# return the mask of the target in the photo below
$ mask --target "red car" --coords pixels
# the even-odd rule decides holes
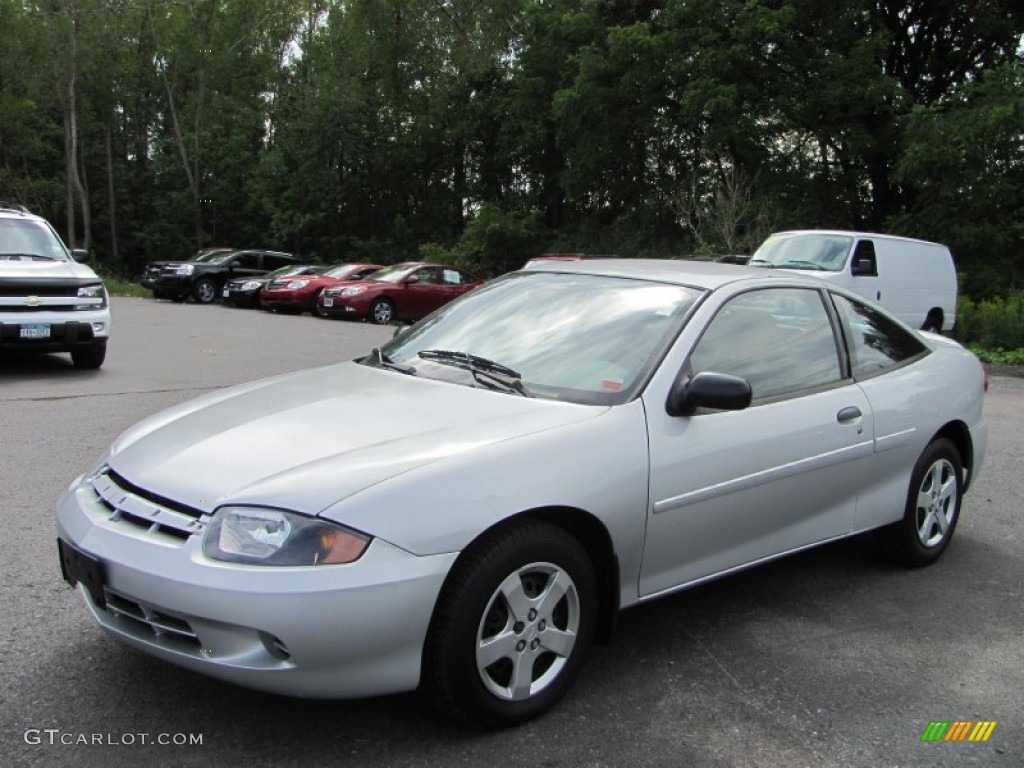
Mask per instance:
[[[443,305],[480,285],[482,281],[478,276],[458,267],[418,262],[406,262],[382,269],[359,284],[350,286],[335,286],[324,290],[319,300],[318,309],[321,316],[365,318],[376,324],[387,324],[396,319],[414,321],[426,316]]]
[[[323,316],[320,312],[319,297],[324,289],[360,280],[382,269],[381,265],[363,263],[335,265],[319,274],[304,276],[282,277],[269,282],[260,292],[260,304],[264,309],[298,313],[309,310],[311,314]]]

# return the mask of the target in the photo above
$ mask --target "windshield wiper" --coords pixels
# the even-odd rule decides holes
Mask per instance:
[[[764,259],[749,259],[748,264],[754,264],[763,265],[773,269],[775,265],[768,261]]]
[[[394,361],[387,355],[383,353],[379,347],[376,347],[371,350],[371,355],[363,359],[363,362],[372,361],[379,367],[397,371],[409,375],[416,375],[416,371],[414,367],[398,363]]]
[[[447,364],[451,364],[469,371],[477,381],[489,388],[496,389],[495,384],[526,397],[535,397],[522,382],[520,373],[509,367],[495,361],[465,352],[435,349],[419,351],[418,355],[424,359],[433,360]]]
[[[815,262],[803,260],[795,260],[776,265],[783,268],[791,267],[796,268],[806,268],[818,271],[827,271],[826,268]]]

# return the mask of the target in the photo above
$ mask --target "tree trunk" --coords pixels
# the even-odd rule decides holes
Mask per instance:
[[[114,173],[113,169],[111,127],[109,123],[105,126],[104,136],[105,140],[105,155],[107,175],[107,183],[109,218],[111,254],[112,260],[116,263],[120,262],[116,220],[116,202]]]

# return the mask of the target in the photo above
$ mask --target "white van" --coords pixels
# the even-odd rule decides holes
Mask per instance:
[[[951,331],[956,321],[957,277],[949,247],[931,242],[882,234],[833,230],[802,230],[774,233],[758,248],[748,263],[752,265],[814,272],[815,276],[856,292],[881,305],[911,327],[934,331]]]

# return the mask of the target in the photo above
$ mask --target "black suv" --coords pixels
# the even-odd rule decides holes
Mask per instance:
[[[284,266],[299,264],[298,259],[287,253],[261,250],[205,249],[187,262],[152,262],[148,264],[140,282],[143,286],[152,290],[155,297],[183,301],[190,296],[198,303],[210,303],[215,300],[228,280],[239,277],[260,276]]]

